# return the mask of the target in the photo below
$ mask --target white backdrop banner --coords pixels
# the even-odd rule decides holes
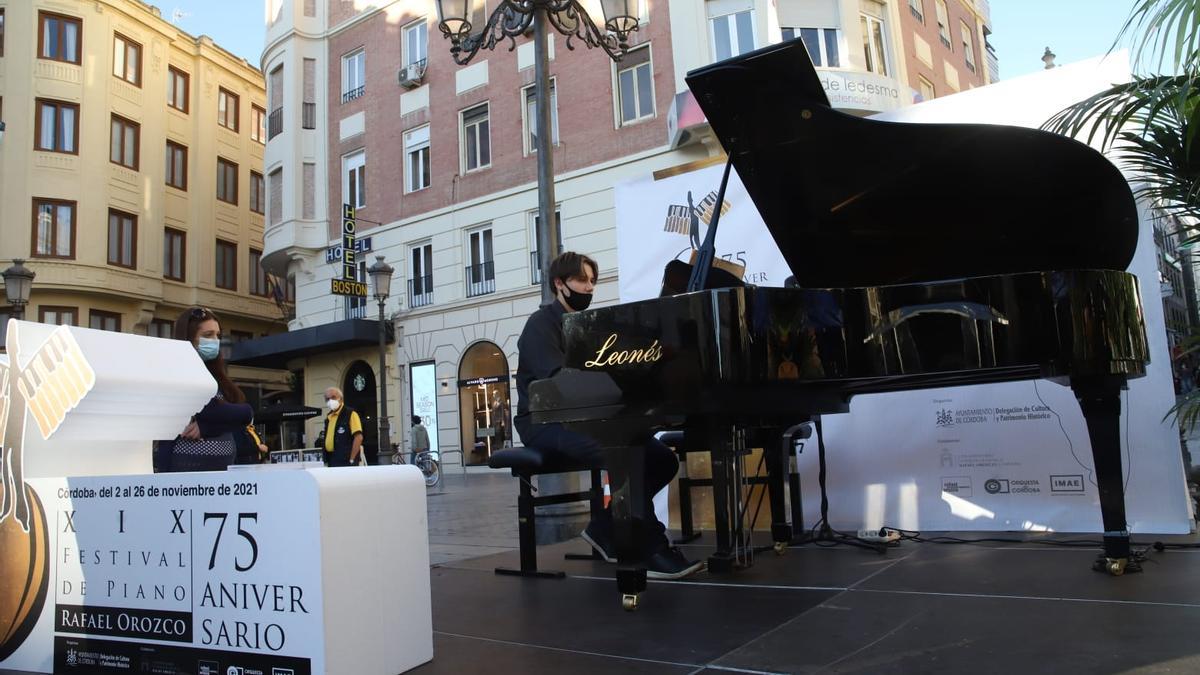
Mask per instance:
[[[854,397],[849,414],[824,417],[831,526],[847,530],[887,526],[918,530],[1039,530],[1099,532],[1102,528],[1089,438],[1080,408],[1069,388],[1043,380]],[[1137,252],[1129,270],[1139,277],[1152,360],[1146,377],[1131,381],[1122,401],[1122,451],[1129,525],[1135,533],[1184,533],[1190,531],[1191,511],[1184,478],[1178,431],[1164,419],[1174,399],[1151,220],[1143,207]],[[719,187],[720,165],[656,181],[646,177],[615,187],[621,303],[657,296],[664,263],[674,258],[686,260],[694,242],[677,217],[690,189],[697,204]],[[910,122],[983,122],[1035,127],[1065,106],[1128,77],[1128,66],[1121,59],[1084,62],[891,112],[887,119]],[[727,193],[730,209],[720,218],[716,254],[746,265],[746,282],[764,286],[780,286],[791,272],[734,172]],[[798,457],[808,526],[818,514],[817,452],[812,442]]]

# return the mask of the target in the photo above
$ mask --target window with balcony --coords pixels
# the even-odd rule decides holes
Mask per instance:
[[[116,115],[112,115],[111,122],[110,155],[110,161],[114,163],[136,171],[139,167],[140,145],[140,125],[136,123]]]
[[[468,258],[469,264],[465,269],[467,297],[473,297],[495,292],[495,280],[493,256],[493,243],[492,228],[488,226],[469,233],[467,238]]]
[[[724,60],[753,50],[755,46],[753,18],[753,10],[747,10],[741,12],[710,18],[710,26],[712,45],[714,56],[717,61]]]
[[[215,250],[215,284],[218,288],[237,291],[236,261],[237,257],[237,247],[235,243],[224,241],[217,239]]]
[[[52,199],[33,198],[33,236],[32,257],[71,259],[75,257],[75,234],[76,202]]]
[[[368,306],[366,297],[358,296],[345,296],[343,300],[344,314],[344,318],[348,320],[353,319],[362,319],[367,317]],[[368,283],[369,279],[367,272],[367,263],[364,261],[360,261],[355,270],[355,280],[364,283]]]
[[[141,81],[142,45],[118,33],[114,33],[113,68],[113,75],[134,85],[140,87]]]
[[[116,210],[110,208],[108,216],[108,253],[107,260],[108,264],[134,269],[136,265],[137,219],[135,215]]]
[[[249,254],[249,271],[250,286],[249,291],[251,295],[266,297],[270,296],[270,287],[268,283],[267,276],[261,265],[262,252],[254,249],[250,249]]]
[[[403,42],[404,64],[406,66],[415,64],[423,67],[427,59],[428,39],[427,19],[423,18],[405,27],[403,33]]]
[[[251,140],[261,144],[265,144],[267,138],[266,111],[262,108],[256,105],[252,104],[251,135]]]
[[[39,15],[38,49],[39,58],[76,64],[80,63],[82,27],[82,19],[64,15],[40,11]]]
[[[190,86],[190,76],[186,73],[172,66],[168,67],[168,105],[172,108],[184,113],[189,112]]]
[[[430,129],[429,124],[409,131],[404,134],[404,143],[406,163],[406,192],[414,192],[429,187],[431,183],[430,142]]]
[[[526,154],[531,154],[537,152],[537,133],[536,110],[537,100],[535,86],[531,85],[522,89],[522,97],[525,103],[523,110],[523,124],[525,131]],[[557,109],[556,78],[550,78],[550,115],[551,137],[552,144],[556,146],[559,144],[559,135]]]
[[[365,91],[365,50],[360,49],[342,57],[342,104],[362,96]]]
[[[960,27],[961,41],[966,65],[971,72],[976,72],[976,67],[975,54],[973,44],[973,33],[969,26],[964,22],[960,22]]]
[[[120,332],[121,328],[121,314],[93,309],[89,313],[89,328],[97,330],[101,330],[115,332]]]
[[[924,0],[908,0],[908,4],[910,12],[917,21],[924,24],[924,11],[923,4]]]
[[[649,44],[629,51],[619,64],[614,64],[616,71],[618,106],[620,113],[620,122],[621,126],[643,119],[653,117],[655,112],[653,82]]]
[[[489,106],[486,102],[461,112],[462,160],[464,171],[471,171],[490,166]]]
[[[945,0],[935,0],[935,8],[938,27],[938,31],[939,39],[946,48],[952,50],[952,45],[949,35],[949,25],[948,12]]]
[[[304,58],[302,69],[303,102],[302,107],[302,129],[316,129],[316,106],[315,102],[316,90],[316,59]]]
[[[411,274],[409,280],[409,308],[415,308],[426,306],[433,303],[432,254],[432,243],[426,243],[410,248]]]
[[[884,24],[879,18],[864,14],[860,14],[860,25],[863,37],[864,56],[867,70],[883,76],[889,76],[889,70],[885,46],[886,42]]]
[[[187,190],[188,151],[186,147],[172,141],[166,141],[166,148],[165,173],[166,184],[181,190]]]
[[[267,122],[266,139],[272,139],[282,133],[283,127],[283,109],[284,92],[283,65],[278,65],[270,72],[267,83],[268,105],[270,112]]]
[[[264,179],[263,175],[254,171],[250,171],[250,211],[261,215],[265,213],[265,198]]]
[[[838,30],[833,28],[792,27],[782,29],[782,36],[786,41],[800,36],[812,61],[816,67],[840,67],[840,39]]]
[[[164,227],[163,268],[163,274],[165,278],[177,281],[185,281],[186,232]]]
[[[276,168],[269,175],[270,207],[269,221],[273,226],[282,222],[282,207],[283,199],[282,168]],[[306,203],[310,203],[309,191],[306,190],[305,197]],[[305,217],[313,217],[310,215]]]
[[[77,307],[55,306],[46,306],[44,305],[39,307],[39,323],[54,325],[59,325],[76,326],[78,323],[77,319],[78,311]]]
[[[220,87],[218,94],[218,124],[223,127],[235,132],[239,131],[239,105],[240,101],[238,96]]]
[[[342,157],[342,203],[347,203],[357,208],[366,207],[366,181],[365,150],[359,150]]]
[[[35,150],[73,154],[78,154],[79,118],[79,105],[45,99],[37,99],[38,114],[35,123]]]
[[[238,165],[223,158],[218,157],[217,164],[217,199],[236,206],[238,202]]]

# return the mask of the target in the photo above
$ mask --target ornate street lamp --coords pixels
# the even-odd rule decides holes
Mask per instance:
[[[3,278],[7,302],[14,308],[13,319],[23,319],[24,307],[29,302],[33,280],[36,276],[35,272],[25,267],[23,259],[14,259],[12,266],[6,269],[0,274]]]
[[[370,266],[367,270],[374,287],[374,298],[378,301],[379,317],[379,454],[382,458],[379,463],[391,463],[382,460],[391,460],[390,430],[387,413],[386,329],[384,311],[385,303],[390,294],[390,289],[394,268],[384,262],[384,256],[378,254],[376,263]]]
[[[553,284],[549,274],[549,263],[557,255],[559,238],[555,207],[551,129],[550,121],[547,22],[565,36],[567,49],[574,49],[573,40],[579,40],[589,48],[600,47],[613,59],[619,61],[627,51],[629,34],[638,29],[638,0],[598,0],[603,14],[602,26],[598,26],[580,0],[501,0],[483,26],[477,27],[471,24],[473,9],[481,5],[481,0],[436,0],[440,30],[451,43],[450,53],[457,64],[466,66],[480,49],[492,49],[506,38],[510,41],[510,52],[516,45],[515,38],[523,34],[532,24],[534,31],[536,119],[539,207],[538,249],[542,274],[542,299],[547,303],[554,299]]]

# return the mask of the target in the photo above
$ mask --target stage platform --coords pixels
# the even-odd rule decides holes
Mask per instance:
[[[1013,672],[1200,673],[1200,549],[1150,551],[1144,573],[1113,577],[1089,569],[1098,549],[1046,546],[1025,537],[1022,543],[957,544],[905,543],[883,555],[850,547],[795,546],[779,557],[770,551],[759,554],[752,568],[724,576],[702,573],[682,582],[651,582],[636,612],[622,611],[611,564],[563,560],[563,553],[586,551],[580,540],[539,548],[539,567],[567,571],[567,579],[525,579],[494,575],[495,565],[517,566],[517,553],[511,552],[437,565],[432,569],[435,659],[414,673],[574,673],[1009,673]],[[1198,537],[1143,537],[1142,542],[1197,543]],[[701,543],[683,548],[691,557],[704,557],[711,549]],[[1096,536],[1058,534],[1042,539],[1100,539]]]

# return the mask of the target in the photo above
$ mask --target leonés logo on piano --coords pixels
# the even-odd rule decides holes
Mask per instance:
[[[626,349],[616,349],[615,345],[620,339],[617,333],[613,333],[606,339],[604,343],[596,352],[594,358],[585,362],[584,366],[588,368],[600,368],[614,365],[637,364],[645,364],[657,362],[662,358],[662,347],[657,338],[648,346],[642,348]]]

